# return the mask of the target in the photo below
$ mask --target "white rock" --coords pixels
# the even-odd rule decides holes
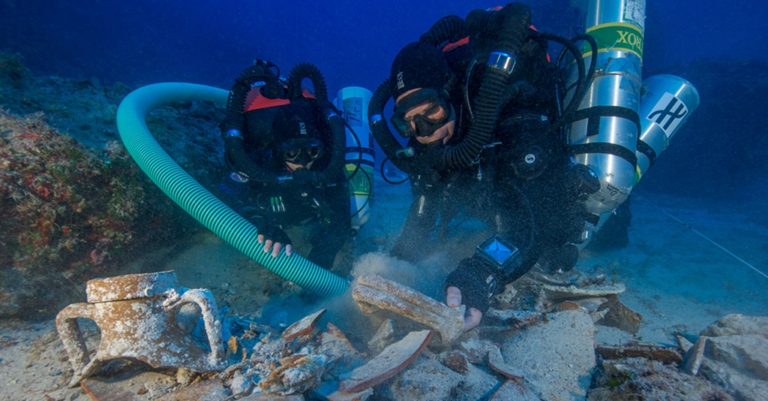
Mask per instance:
[[[505,341],[502,347],[502,353],[506,364],[521,371],[534,392],[538,394],[542,399],[555,401],[576,400],[584,400],[591,381],[591,373],[596,365],[594,333],[595,329],[591,317],[585,312],[578,310],[569,310],[549,315],[548,323],[530,327]]]

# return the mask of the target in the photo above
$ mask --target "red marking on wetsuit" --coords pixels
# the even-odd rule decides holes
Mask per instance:
[[[254,88],[249,91],[246,97],[244,112],[287,105],[291,103],[290,99],[282,98],[269,98],[264,96],[261,92],[260,87],[258,88]],[[316,99],[315,95],[306,89],[303,89],[302,97],[310,99]]]
[[[270,99],[261,94],[260,88],[255,88],[247,93],[245,104],[244,112],[286,105],[291,103],[289,99],[278,98]]]
[[[442,52],[449,52],[456,49],[457,48],[467,44],[471,41],[469,37],[465,37],[457,41],[448,43],[442,48]]]

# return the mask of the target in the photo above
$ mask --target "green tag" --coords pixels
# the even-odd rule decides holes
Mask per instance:
[[[609,23],[592,27],[587,30],[587,34],[591,35],[596,40],[598,47],[598,52],[602,52],[619,50],[631,52],[642,59],[644,37],[641,29],[634,25],[626,23]],[[586,42],[582,51],[585,58],[591,55],[591,49]]]
[[[365,165],[358,166],[355,164],[350,163],[345,165],[346,172],[349,184],[350,190],[354,195],[370,195],[372,191],[373,177],[373,167]]]

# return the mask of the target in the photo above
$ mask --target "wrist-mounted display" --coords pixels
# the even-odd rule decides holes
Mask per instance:
[[[482,243],[476,248],[476,255],[500,270],[505,275],[511,273],[522,265],[522,259],[520,251],[517,247],[497,236],[493,236]]]

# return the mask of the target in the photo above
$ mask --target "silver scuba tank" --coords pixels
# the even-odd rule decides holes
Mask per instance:
[[[637,172],[638,181],[653,164],[655,160],[668,146],[670,141],[697,108],[700,101],[698,92],[692,84],[683,78],[667,74],[660,74],[648,78],[643,81],[643,92],[640,107],[641,131],[637,146]]]
[[[589,166],[601,181],[601,189],[590,196],[585,203],[587,210],[596,217],[613,210],[625,200],[636,183],[637,143],[640,133],[639,107],[642,83],[641,75],[645,11],[645,0],[589,0],[587,5],[585,30],[598,42],[597,55],[590,52],[584,53],[584,63],[589,66],[593,57],[597,60],[594,77],[579,106],[568,132],[568,146],[576,162]],[[570,73],[570,81],[575,82],[577,75],[575,64]]]
[[[700,102],[698,91],[689,81],[677,76],[666,74],[662,74],[649,77],[643,81],[642,94],[640,105],[640,120],[641,131],[637,144],[637,181],[641,179],[658,157],[668,146],[673,137],[687,121],[690,116],[697,108]],[[597,223],[591,224],[583,233],[581,246],[586,246],[593,233],[599,231],[613,213],[613,209],[600,214]]]

